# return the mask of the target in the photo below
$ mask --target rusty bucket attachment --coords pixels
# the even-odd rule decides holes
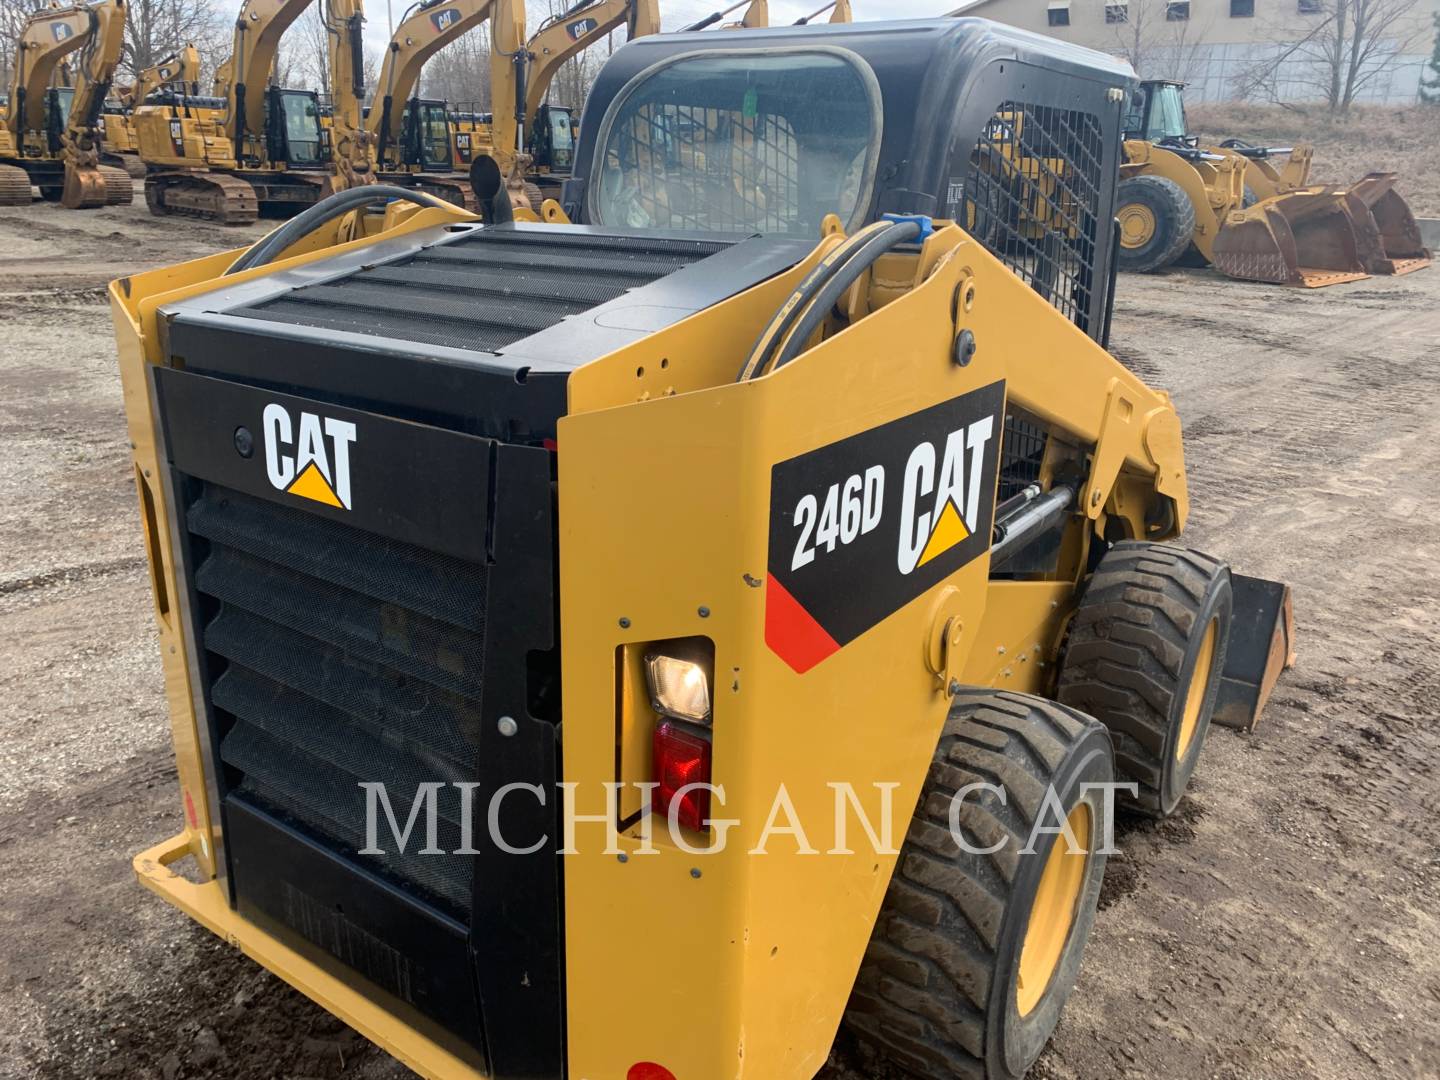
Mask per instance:
[[[1374,219],[1358,194],[1314,186],[1265,199],[1248,208],[1231,212],[1215,237],[1212,264],[1223,274],[1238,279],[1311,288],[1364,279],[1369,274],[1368,267],[1383,260],[1384,252]]]
[[[1289,587],[1283,583],[1231,573],[1234,602],[1232,628],[1213,717],[1214,723],[1248,732],[1254,729],[1275,684],[1282,671],[1292,666],[1295,660],[1293,611]]]
[[[1370,268],[1373,274],[1405,274],[1431,265],[1432,253],[1423,245],[1418,225],[1407,203],[1393,188],[1396,177],[1395,173],[1369,173],[1349,189],[1350,193],[1359,199],[1368,210],[1380,239],[1382,253]]]
[[[69,209],[86,209],[104,206],[110,199],[104,174],[98,166],[76,166],[67,162],[64,169],[64,178],[61,202],[63,206]]]

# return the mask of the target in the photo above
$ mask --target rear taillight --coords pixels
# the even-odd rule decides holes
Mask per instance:
[[[675,1075],[665,1067],[652,1062],[640,1062],[631,1066],[627,1073],[626,1080],[676,1080]]]
[[[692,830],[704,830],[710,813],[710,792],[702,787],[680,793],[689,785],[709,784],[711,777],[711,742],[679,721],[664,719],[655,728],[653,740],[653,776],[657,785],[654,810],[658,814],[667,816],[673,811],[679,824]]]

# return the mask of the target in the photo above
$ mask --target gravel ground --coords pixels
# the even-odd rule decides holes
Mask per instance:
[[[1122,279],[1114,349],[1141,376],[1172,391],[1186,425],[1193,509],[1187,540],[1248,572],[1291,582],[1301,631],[1299,666],[1283,680],[1256,735],[1214,732],[1181,815],[1162,825],[1125,821],[1081,980],[1054,1040],[1031,1075],[1039,1077],[1435,1077],[1440,1051],[1440,856],[1431,825],[1439,809],[1440,489],[1436,409],[1440,362],[1440,270],[1307,293],[1228,282],[1201,270]],[[0,940],[0,1077],[400,1077],[410,1074],[310,1003],[134,884],[130,855],[172,833],[180,819],[103,283],[120,274],[247,242],[260,233],[153,220],[141,204],[79,214],[39,205],[0,211],[0,301],[6,314],[0,358],[0,452],[8,467],[0,477],[0,642]],[[826,1080],[881,1075],[841,1046]]]

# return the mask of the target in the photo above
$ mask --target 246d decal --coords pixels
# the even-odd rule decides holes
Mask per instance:
[[[999,382],[775,465],[772,472],[766,612],[766,643],[797,672],[804,672],[989,549],[1004,403],[1004,383]]]

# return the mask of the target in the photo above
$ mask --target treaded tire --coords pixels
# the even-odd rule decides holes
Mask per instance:
[[[1229,643],[1233,606],[1230,570],[1223,562],[1199,552],[1169,544],[1129,541],[1116,544],[1101,560],[1085,590],[1071,624],[1058,682],[1058,700],[1092,715],[1109,729],[1115,746],[1117,780],[1139,785],[1134,800],[1120,792],[1119,801],[1158,817],[1168,816],[1179,802],[1197,764],[1213,711]],[[1215,621],[1216,635],[1197,716],[1182,746],[1183,716],[1208,627]]]
[[[861,1042],[899,1068],[926,1078],[976,1077],[985,1080],[1018,1080],[1044,1048],[1076,979],[1105,873],[1103,791],[1080,785],[1109,783],[1114,772],[1111,745],[1103,726],[1083,714],[1035,696],[986,690],[964,690],[955,697],[845,1014],[845,1027]],[[1017,976],[1032,907],[1052,846],[1066,841],[1058,833],[1038,836],[1032,854],[1022,854],[1052,783],[1067,815],[1082,801],[1090,805],[1091,836],[1077,838],[1088,851],[1070,929],[1044,993],[1024,1017],[1017,1008]],[[970,795],[959,805],[958,824],[971,848],[1005,845],[992,855],[964,853],[949,833],[952,800],[959,790],[975,782],[1000,785],[1008,794],[1004,804],[990,791]],[[1057,825],[1052,808],[1042,823]]]
[[[1118,245],[1117,256],[1120,269],[1130,272],[1153,272],[1171,265],[1183,254],[1192,241],[1196,220],[1195,208],[1182,188],[1174,181],[1162,176],[1142,175],[1122,180],[1117,188],[1116,214],[1127,204],[1138,203],[1150,211],[1156,222],[1154,233],[1144,245],[1134,248]]]

